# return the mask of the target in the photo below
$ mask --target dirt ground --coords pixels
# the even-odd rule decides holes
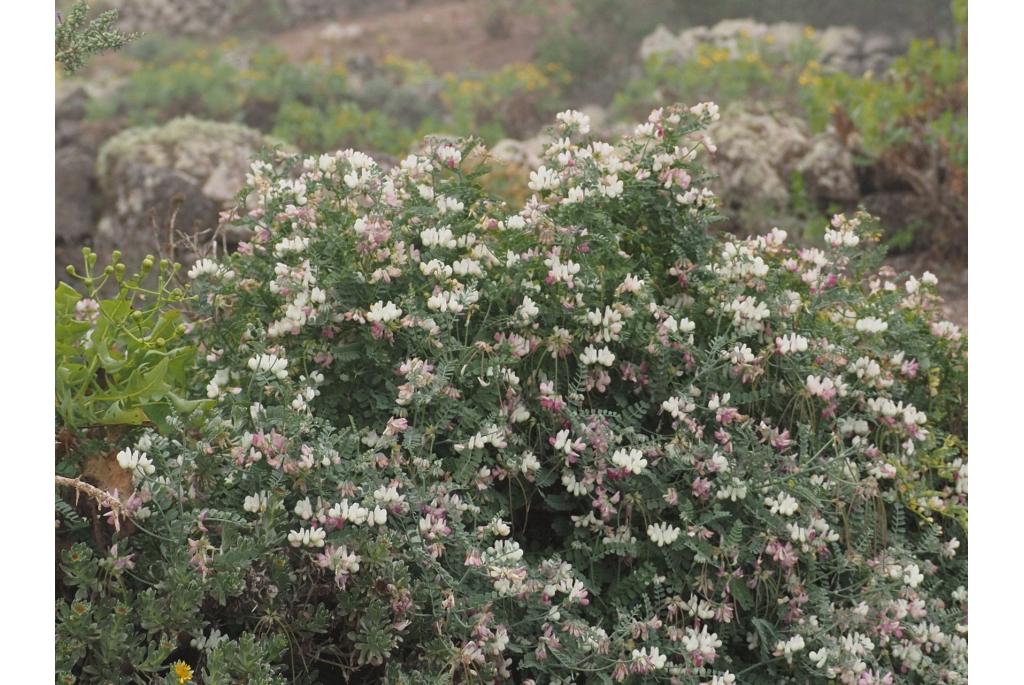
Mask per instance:
[[[885,261],[899,272],[907,271],[919,277],[926,270],[935,274],[939,280],[938,291],[944,301],[943,311],[946,317],[966,331],[968,327],[968,271],[966,266],[938,263],[925,254],[909,254],[890,257]]]
[[[503,15],[489,3],[469,3],[457,0],[418,2],[404,9],[377,13],[349,21],[339,21],[302,26],[273,36],[272,43],[295,60],[340,58],[362,54],[378,58],[388,55],[426,62],[439,73],[478,69],[485,70],[496,69],[511,63],[532,61],[538,40],[542,37],[544,19],[539,14],[515,11]],[[545,10],[549,14],[557,14],[562,11],[556,2],[553,9]]]

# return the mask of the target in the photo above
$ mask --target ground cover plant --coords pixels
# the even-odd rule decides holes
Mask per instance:
[[[935,278],[879,270],[878,231],[868,215],[835,216],[820,247],[790,248],[783,230],[744,239],[707,232],[718,215],[701,166],[717,106],[657,108],[632,134],[612,144],[593,139],[586,115],[561,112],[541,166],[529,175],[530,200],[517,211],[479,186],[486,157],[478,140],[434,141],[388,170],[358,151],[256,160],[231,222],[250,230],[234,254],[202,258],[190,270],[184,339],[197,352],[188,390],[213,406],[176,407],[164,417],[109,437],[109,455],[127,485],[91,525],[69,494],[58,505],[61,554],[57,599],[57,679],[68,682],[714,683],[966,683],[967,597],[966,338],[936,313]],[[73,446],[60,460],[82,459],[85,446]]]

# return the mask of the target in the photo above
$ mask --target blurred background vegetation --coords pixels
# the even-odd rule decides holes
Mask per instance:
[[[811,242],[820,234],[828,213],[862,205],[881,215],[893,250],[964,268],[967,249],[967,76],[966,1],[722,0],[711,4],[684,0],[382,0],[372,3],[349,0],[230,0],[169,3],[152,0],[106,0],[93,3],[92,10],[119,9],[119,27],[144,34],[119,52],[98,57],[73,77],[57,72],[58,259],[81,245],[100,245],[114,214],[124,212],[127,179],[102,178],[95,167],[103,146],[124,129],[162,126],[182,116],[246,126],[279,143],[312,153],[348,147],[361,148],[391,163],[413,150],[425,134],[475,135],[496,148],[491,187],[504,193],[521,188],[546,124],[563,108],[585,109],[594,119],[595,133],[615,135],[659,105],[714,99],[735,125],[721,130],[721,191],[735,220],[724,228],[750,232],[775,222]],[[785,188],[756,201],[742,187],[769,183],[749,172],[761,165]],[[820,180],[831,159],[847,175],[822,190]],[[758,137],[799,141],[784,147],[757,144]],[[206,195],[217,169],[193,182]],[[178,177],[192,173],[175,151]],[[162,163],[151,150],[144,155],[150,167]],[[188,203],[190,186],[178,184],[178,194]]]

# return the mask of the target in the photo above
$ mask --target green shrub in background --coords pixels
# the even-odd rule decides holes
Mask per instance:
[[[887,75],[855,77],[841,73],[820,74],[809,78],[799,97],[813,127],[820,128],[830,124],[860,152],[871,163],[881,165],[889,173],[903,180],[933,208],[935,214],[929,237],[931,241],[951,243],[951,250],[966,252],[966,246],[950,239],[959,236],[966,225],[967,197],[967,54],[965,34],[953,47],[939,45],[932,41],[914,41],[906,54],[896,60]]]
[[[344,68],[324,67],[313,64],[300,65],[288,61],[285,55],[274,48],[262,47],[251,50],[244,49],[236,42],[230,41],[213,48],[199,47],[174,43],[156,53],[158,57],[131,72],[125,85],[116,91],[109,102],[98,101],[93,104],[93,116],[117,114],[124,116],[133,125],[158,123],[187,114],[202,118],[243,123],[266,130],[272,126],[282,104],[297,102],[316,107],[327,107],[349,98],[348,75]]]
[[[931,247],[940,246],[945,254],[963,255],[967,248],[961,239],[966,222],[967,192],[967,82],[966,9],[956,13],[959,34],[951,45],[942,45],[933,40],[913,41],[907,53],[896,59],[887,73],[856,75],[821,69],[811,34],[782,53],[766,41],[741,40],[733,50],[701,45],[696,59],[680,64],[657,54],[649,58],[641,75],[627,82],[612,104],[620,116],[632,115],[658,101],[695,95],[723,102],[751,102],[804,116],[815,133],[831,125],[862,165],[875,167],[880,175],[899,180],[919,197],[930,212],[910,226],[898,227],[896,238],[908,245],[912,242]]]
[[[878,271],[877,230],[868,216],[835,216],[820,247],[790,248],[784,230],[746,239],[708,234],[718,201],[704,185],[702,136],[717,107],[657,109],[631,136],[611,144],[591,138],[588,117],[572,110],[559,115],[555,141],[529,179],[531,198],[519,212],[479,187],[482,153],[476,141],[435,142],[389,171],[353,150],[253,165],[240,220],[253,236],[220,262],[205,261],[192,270],[195,327],[187,338],[199,349],[190,385],[217,402],[210,414],[124,435],[118,460],[133,484],[120,517],[65,534],[57,598],[58,677],[66,681],[247,683],[570,683],[966,682],[967,606],[966,342],[959,329],[939,317],[934,280]]]
[[[140,52],[149,60],[128,75],[126,83],[109,96],[90,102],[90,114],[95,120],[119,116],[132,125],[155,124],[188,114],[200,118],[243,123],[271,133],[309,152],[357,145],[397,156],[407,151],[409,144],[427,133],[466,135],[472,130],[491,143],[509,135],[527,136],[556,111],[567,76],[554,66],[511,65],[500,70],[473,76],[436,75],[424,64],[396,58],[386,59],[355,84],[344,66],[313,62],[298,64],[290,62],[282,52],[268,47],[249,49],[232,40],[212,49],[174,40]]]
[[[782,52],[769,40],[740,39],[732,50],[706,44],[698,47],[696,58],[681,64],[664,55],[654,54],[647,59],[640,75],[628,81],[615,96],[612,106],[620,116],[636,116],[637,112],[649,109],[651,103],[664,98],[675,98],[690,94],[711,99],[724,105],[736,102],[759,102],[790,110],[799,105],[798,95],[800,86],[807,80],[807,70],[816,70],[818,51],[811,33]]]
[[[509,136],[521,138],[533,135],[544,121],[559,109],[563,88],[568,84],[568,74],[556,65],[512,64],[495,71],[473,76],[446,75],[441,98],[452,120],[452,133],[459,135],[474,133],[490,143]]]

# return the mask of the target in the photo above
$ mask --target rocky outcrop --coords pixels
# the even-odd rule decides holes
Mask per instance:
[[[655,54],[680,64],[697,59],[700,46],[708,46],[738,55],[744,42],[756,41],[764,48],[784,54],[804,40],[810,41],[816,46],[818,53],[817,59],[823,68],[859,75],[869,71],[879,73],[887,69],[893,59],[904,52],[908,44],[906,38],[877,33],[867,33],[851,26],[833,26],[820,31],[808,30],[802,25],[789,22],[766,24],[749,19],[727,19],[711,27],[699,26],[686,29],[676,35],[661,25],[641,42],[640,55],[644,61]]]
[[[187,264],[191,256],[183,236],[200,236],[217,226],[220,212],[229,207],[242,187],[252,159],[262,150],[280,143],[244,126],[199,120],[188,117],[173,120],[162,126],[127,129],[110,139],[100,150],[97,173],[106,211],[99,222],[94,242],[96,251],[102,255],[116,248],[121,250],[128,265],[137,264],[146,253],[167,255],[174,244],[174,258]]]
[[[784,114],[751,111],[735,108],[726,113],[708,130],[717,148],[709,167],[718,177],[712,184],[718,194],[735,206],[783,207],[789,202],[794,176],[798,174],[812,201],[823,206],[831,203],[846,204],[857,201],[859,190],[852,156],[833,132],[828,131],[812,136],[804,120]]]
[[[94,162],[101,144],[115,133],[119,124],[114,121],[89,121],[86,115],[91,94],[81,85],[58,89],[55,112],[55,262],[57,278],[62,278],[66,264],[79,264],[81,257],[80,250],[82,246],[91,245],[99,210],[99,194]]]

